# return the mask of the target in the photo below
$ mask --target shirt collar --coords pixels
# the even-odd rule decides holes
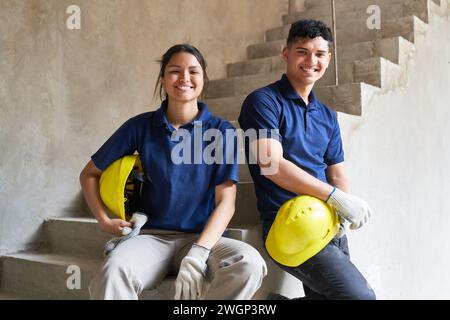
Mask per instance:
[[[286,74],[283,74],[282,78],[278,81],[278,85],[283,96],[287,99],[292,100],[296,100],[300,101],[301,105],[305,106],[305,103],[299,94],[298,94],[289,81]],[[317,100],[313,90],[312,90],[308,96],[309,102],[308,106],[307,106],[309,110],[313,109],[316,105]]]
[[[193,126],[194,124],[201,123],[202,126],[207,123],[211,119],[212,115],[209,111],[206,104],[202,102],[197,103],[199,109],[199,113],[197,117],[192,121],[182,126],[182,128],[187,128]],[[156,110],[153,119],[152,123],[156,126],[160,126],[169,128],[173,128],[172,127],[166,116],[167,109],[168,105],[168,101],[164,100],[161,105],[159,109]]]

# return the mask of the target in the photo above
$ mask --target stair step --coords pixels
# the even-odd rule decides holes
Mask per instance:
[[[337,87],[333,85],[318,87],[314,89],[317,96],[322,102],[337,111],[354,115],[361,115],[361,87],[359,83],[348,83],[346,84],[341,84]],[[235,96],[219,98],[207,100],[210,109],[217,113],[221,112],[223,117],[230,119],[237,119],[240,113],[241,107],[246,95],[241,95],[239,96]],[[279,74],[277,80],[281,78],[281,74]],[[267,82],[268,85],[271,82]]]
[[[247,95],[235,95],[237,96],[232,96],[217,98],[212,98],[205,101],[208,105],[209,109],[213,114],[221,117],[231,121],[232,120],[236,121],[238,118],[242,104]],[[281,73],[279,73],[278,80],[281,76]]]
[[[49,249],[52,253],[72,256],[76,259],[89,259],[93,260],[102,259],[103,255],[104,245],[112,236],[101,231],[96,218],[74,218],[66,217],[64,218],[53,218],[46,220],[44,225],[46,230],[49,241]],[[253,182],[239,182],[238,187],[236,206],[236,211],[229,225],[235,228],[242,225],[252,225],[260,223],[256,208],[256,198],[253,189]],[[243,164],[239,166],[250,176],[247,165]]]
[[[58,299],[67,300],[89,299],[88,285],[100,266],[103,260],[82,258],[61,254],[37,252],[22,252],[1,257],[0,261],[2,269],[0,295],[0,300]],[[249,224],[244,226],[228,228],[228,237],[249,243],[259,248],[261,241],[261,229],[259,224]],[[172,299],[174,295],[174,284],[176,277],[172,275],[163,280],[156,288],[142,291],[139,300]],[[67,284],[73,284],[74,269],[68,269],[75,266],[79,268],[80,282],[80,288],[69,289]],[[256,297],[262,298],[262,296],[256,295]]]
[[[364,82],[380,88],[385,91],[404,85],[407,81],[406,77],[406,73],[400,66],[382,58],[373,58],[363,61],[357,61],[354,63],[355,67],[355,82]]]
[[[71,255],[99,259],[102,257],[105,243],[113,237],[105,232],[102,232],[95,218],[70,218],[53,218],[46,221],[45,226],[51,251],[57,253],[70,253]]]
[[[252,52],[247,61],[232,63],[227,66],[228,76],[236,76],[242,74],[251,74],[270,71],[268,70],[278,70],[284,67],[285,65],[281,57],[282,51],[285,46],[285,40],[276,40],[252,45],[247,48]],[[337,53],[340,64],[350,61],[358,60],[370,57],[376,55],[386,55],[387,58],[396,63],[398,62],[399,55],[398,50],[392,51],[397,48],[400,36],[389,37],[366,41],[353,43],[343,44],[338,43]]]
[[[362,115],[362,101],[363,88],[364,84],[360,83],[348,83],[335,86],[330,86],[318,87],[315,91],[318,99],[328,106],[332,108],[336,111],[345,113],[353,115]]]
[[[33,253],[18,253],[2,257],[2,273],[1,284],[2,290],[16,294],[20,294],[25,293],[33,298],[46,299],[89,299],[88,286],[90,281],[96,269],[100,266],[101,260],[97,260],[83,259],[55,254]],[[81,289],[70,290],[67,286],[67,281],[71,274],[66,273],[69,266],[78,266],[80,271],[81,278],[80,279]]]
[[[227,64],[227,76],[232,77],[256,74],[277,72],[285,70],[286,65],[281,56],[281,49],[275,56],[263,57],[240,62],[233,63]]]
[[[357,1],[353,1],[350,6],[344,6],[337,4],[336,9],[336,21],[337,27],[339,30],[343,26],[348,26],[349,23],[362,24],[366,25],[366,21],[371,15],[371,13],[367,13],[367,8],[371,5],[377,5],[380,9],[381,23],[386,20],[414,15],[426,22],[428,22],[428,10],[429,0],[396,1],[370,1],[366,3]],[[290,13],[283,16],[283,25],[290,25],[298,20],[307,18],[312,19],[321,20],[331,26],[332,22],[331,4],[330,6],[324,6],[311,9],[301,12]],[[358,3],[355,5],[352,3]]]
[[[208,101],[212,98],[228,97],[231,96],[246,95],[252,91],[260,87],[264,86],[277,80],[281,77],[279,72],[274,72],[272,73],[251,75],[242,77],[237,77],[214,80],[210,81],[207,92],[206,92],[205,96]],[[222,106],[225,108],[227,106]]]
[[[0,300],[32,300],[32,298],[27,296],[24,294],[11,293],[9,292],[0,291]]]
[[[425,22],[414,16],[407,16],[396,19],[382,20],[382,28],[379,30],[376,29],[372,30],[368,29],[365,21],[355,22],[347,22],[347,24],[338,26],[336,35],[338,47],[342,47],[349,44],[369,41],[400,36],[411,42],[414,42],[414,31],[418,28],[423,29]],[[271,29],[266,32],[266,42],[278,41],[285,41],[287,37],[290,26],[286,25],[278,28]],[[275,50],[273,47],[267,50]]]
[[[256,59],[271,57],[280,56],[283,48],[286,46],[286,41],[283,39],[276,40],[262,43],[254,44],[247,47],[247,57],[249,60]],[[275,60],[275,67],[277,64]]]
[[[399,61],[403,58],[400,52],[401,48],[405,49],[406,55],[410,54],[412,45],[404,41],[399,39],[398,32],[405,38],[403,39],[410,42],[414,42],[414,34],[425,32],[428,27],[425,23],[416,17],[408,17],[392,21],[390,28],[383,29],[378,35],[374,34],[374,39],[361,44],[353,48],[348,48],[346,52],[365,52],[361,49],[366,44],[366,50],[373,50],[377,45],[380,52],[385,51],[395,61]],[[279,72],[273,72],[265,74],[258,74],[235,77],[211,81],[206,96],[208,99],[235,96],[244,96],[256,89],[273,82],[279,78]],[[357,81],[352,77],[353,67],[344,64],[339,68],[344,71],[342,79],[344,83]],[[329,70],[317,85],[322,86],[332,85],[334,80]],[[389,54],[386,49],[392,45],[389,41],[393,41],[394,45]],[[386,39],[395,38],[392,40]]]
[[[254,90],[272,83],[281,78],[282,71],[268,74],[259,74],[228,78],[211,81],[207,94],[208,99],[207,102],[211,110],[228,119],[236,119],[239,114],[240,105],[242,104],[246,96]],[[343,84],[356,82],[354,75],[355,70],[353,61],[339,65],[339,74],[340,84]],[[317,89],[321,87],[335,85],[333,69],[334,69],[334,61],[325,74],[323,78],[318,81],[316,85]],[[363,75],[360,71],[358,79],[364,79]],[[367,59],[360,61],[360,65],[364,63]],[[220,100],[215,98],[222,98]],[[370,82],[365,81],[370,84]]]
[[[9,255],[2,257],[3,268],[2,277],[2,291],[5,291],[15,296],[21,296],[24,294],[32,299],[62,299],[67,300],[89,299],[88,285],[101,264],[102,260],[84,259],[71,256],[55,254],[26,252]],[[172,289],[175,278],[171,277],[164,280],[157,288],[150,290],[144,290],[139,299],[169,299],[173,297],[174,289]],[[73,284],[70,277],[74,275],[74,269],[69,269],[69,266],[74,266],[80,270],[80,288],[69,289],[68,284]]]
[[[104,259],[84,258],[66,254],[42,252],[22,252],[3,256],[0,261],[2,265],[0,300],[7,299],[76,299],[89,299],[88,285]],[[259,225],[253,223],[248,219],[244,219],[245,226],[229,226],[228,231],[228,237],[242,241],[255,243],[259,240]],[[157,288],[142,291],[140,299],[172,299],[174,292],[174,286],[175,276],[167,277]],[[95,219],[61,218],[54,218],[53,222],[55,227],[58,226],[67,231],[67,224],[78,225],[74,228],[82,231],[79,224],[90,230],[95,223]],[[70,289],[69,285],[73,283],[74,270],[79,270],[80,280],[80,288]],[[59,241],[71,240],[76,241],[81,239],[63,239]]]
[[[414,51],[414,45],[401,37],[393,37],[380,40],[362,42],[338,47],[338,58],[339,74],[346,72],[350,68],[344,64],[352,64],[354,61],[367,59],[373,57],[383,57],[395,63],[400,64]],[[281,50],[277,57],[267,57],[229,64],[227,67],[229,78],[271,72],[284,72],[287,67],[281,56]],[[334,84],[334,72],[328,71],[319,85],[330,85]],[[334,59],[332,59],[328,70],[334,70]],[[271,45],[273,42],[276,47],[280,41],[269,42],[263,45]],[[345,81],[341,78],[341,83],[352,82],[352,77]],[[284,40],[282,45],[284,46]]]
[[[386,7],[387,9],[391,5],[402,3],[410,3],[416,0],[360,0],[356,1],[340,0],[335,0],[335,7],[336,13],[342,12],[346,12],[358,10],[366,8],[371,5],[377,5],[381,8]],[[331,0],[305,0],[305,7],[307,10],[311,10],[315,9],[320,10],[331,10]],[[439,4],[439,0],[433,1]]]

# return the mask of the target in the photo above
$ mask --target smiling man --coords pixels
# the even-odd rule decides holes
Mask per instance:
[[[286,64],[286,72],[279,81],[252,92],[245,100],[238,120],[242,130],[255,129],[258,133],[262,129],[272,132],[277,129],[279,133],[264,137],[258,137],[252,141],[245,141],[246,155],[267,155],[270,159],[269,166],[277,168],[276,172],[267,173],[267,163],[263,163],[257,157],[257,164],[249,164],[250,172],[254,181],[257,198],[257,205],[262,221],[264,243],[280,207],[287,201],[299,195],[309,195],[320,199],[333,206],[340,217],[350,222],[350,229],[358,229],[369,220],[371,214],[369,206],[365,201],[350,194],[349,182],[344,167],[344,156],[339,126],[336,112],[319,101],[312,90],[316,82],[323,76],[329,65],[331,58],[330,48],[333,41],[331,30],[323,22],[315,20],[301,20],[291,25],[286,46],[281,54]],[[341,231],[319,252],[297,266],[286,266],[274,260],[277,265],[303,282],[306,299],[375,299],[375,294],[363,276],[350,260],[346,236],[341,225]]]

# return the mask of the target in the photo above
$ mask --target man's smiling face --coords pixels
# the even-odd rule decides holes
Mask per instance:
[[[294,81],[297,85],[306,86],[312,85],[323,76],[330,63],[331,55],[328,42],[320,36],[313,39],[307,38],[299,38],[293,42],[287,47],[283,49],[283,58],[287,63],[287,76]]]

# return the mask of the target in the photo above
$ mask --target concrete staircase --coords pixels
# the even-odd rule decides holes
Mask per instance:
[[[89,299],[88,285],[94,274],[101,264],[104,244],[111,237],[100,231],[96,220],[92,218],[54,218],[43,222],[48,236],[48,246],[36,252],[19,252],[2,257],[2,270],[0,299]],[[156,288],[146,290],[141,294],[140,299],[171,299],[174,294],[174,277],[168,277]],[[255,236],[259,233],[258,226],[248,226],[240,228],[229,227],[229,237],[248,242],[256,242]],[[73,267],[79,272],[80,278],[79,288],[74,288],[71,276],[75,273]]]
[[[414,53],[414,40],[417,35],[426,31],[428,22],[436,16],[448,15],[449,0],[336,0],[339,86],[335,84],[333,63],[315,90],[320,99],[338,111],[354,115],[362,115],[365,103],[374,93],[383,93],[405,84],[408,60]],[[43,223],[48,239],[47,246],[37,252],[23,252],[2,256],[0,267],[1,277],[0,288],[0,299],[88,299],[88,283],[102,260],[103,245],[110,237],[101,232],[94,218],[52,218]],[[282,19],[283,25],[266,31],[264,43],[250,45],[247,49],[248,60],[227,64],[227,78],[211,81],[206,97],[212,113],[230,120],[238,128],[237,119],[243,99],[250,91],[279,79],[285,67],[280,55],[291,23],[301,18],[318,18],[330,23],[330,0],[290,0],[290,10]],[[257,247],[263,255],[268,260],[261,247],[259,220],[252,181],[246,165],[241,165],[236,213],[229,227],[230,237],[244,241]],[[174,292],[173,278],[167,278],[159,287],[144,291],[140,299],[172,299]],[[276,290],[281,274],[269,261],[269,275],[255,298],[263,298],[270,291]],[[381,30],[369,30],[366,25],[367,14],[366,10],[369,5],[378,5],[381,10]],[[70,266],[76,266],[81,272],[81,288],[70,290],[67,285],[71,275]]]
[[[429,19],[435,15],[448,15],[448,0],[360,0],[336,0],[336,35],[339,85],[335,86],[334,61],[330,63],[329,69],[325,75],[316,85],[315,91],[321,100],[338,111],[354,115],[361,115],[365,102],[369,99],[368,95],[381,91],[389,91],[405,83],[406,64],[414,52],[414,38],[420,33],[426,32]],[[213,112],[230,120],[237,119],[243,99],[250,91],[279,79],[285,67],[281,54],[291,23],[301,18],[321,19],[331,25],[331,8],[329,0],[311,0],[299,1],[291,0],[292,4],[301,2],[301,12],[293,11],[283,16],[283,25],[266,31],[265,42],[251,45],[247,48],[248,60],[229,64],[227,66],[227,78],[215,80],[210,82],[206,98]],[[369,30],[366,20],[370,16],[366,12],[368,5],[379,5],[381,12],[381,29]]]

